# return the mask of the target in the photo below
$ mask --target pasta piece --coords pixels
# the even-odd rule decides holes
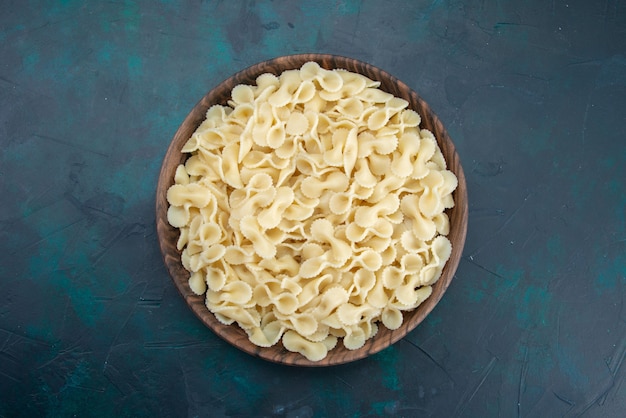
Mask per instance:
[[[383,309],[381,316],[382,323],[386,327],[391,330],[396,330],[402,325],[403,321],[403,317],[402,313],[399,309],[392,307],[388,306]]]
[[[335,236],[335,232],[332,224],[327,219],[317,219],[311,226],[311,236],[316,241],[330,245],[332,256],[332,260],[336,260],[337,263],[342,264],[350,257],[352,250],[349,244]]]
[[[288,187],[279,187],[276,191],[273,202],[268,206],[260,211],[258,217],[258,222],[261,227],[265,229],[271,229],[278,226],[285,210],[294,202],[294,193],[292,189]]]
[[[413,309],[418,306],[432,294],[432,287],[428,285],[419,287],[416,287],[413,283],[409,283],[404,285],[397,288],[394,293],[395,298],[402,304],[404,309]]]
[[[349,180],[347,176],[342,172],[337,170],[333,170],[325,174],[319,179],[312,177],[308,177],[303,180],[300,187],[303,195],[312,199],[319,198],[324,191],[328,190],[336,192],[343,192],[348,188]]]
[[[366,304],[361,304],[357,305],[347,302],[338,307],[337,310],[338,317],[343,325],[349,326],[358,324],[365,320],[368,320],[377,316],[380,312],[380,310]]]
[[[376,283],[376,275],[372,271],[361,268],[356,271],[356,272],[352,277],[351,283],[348,289],[349,298],[349,302],[353,304],[360,305],[364,304],[367,296]]]
[[[332,287],[324,292],[319,298],[319,301],[312,313],[317,321],[330,315],[332,311],[336,309],[340,306],[347,303],[349,299],[349,296],[346,290],[340,287]]]
[[[365,228],[373,226],[381,216],[392,214],[397,210],[400,205],[400,200],[396,194],[389,194],[375,204],[371,206],[361,206],[356,209],[355,214],[355,221],[358,226]]]
[[[182,206],[201,208],[209,204],[211,197],[210,191],[205,187],[196,183],[186,184],[188,185],[176,184],[170,187],[167,192],[167,201],[173,206],[184,207]]]
[[[207,285],[209,289],[215,292],[219,292],[225,286],[226,282],[226,275],[223,270],[214,267],[210,267],[206,269],[205,280]]]
[[[350,350],[356,350],[360,348],[364,345],[367,338],[363,329],[355,325],[347,328],[347,332],[343,339],[343,343],[346,348]]]
[[[274,257],[276,253],[276,246],[264,233],[256,217],[250,215],[242,218],[240,225],[241,231],[244,236],[252,242],[254,250],[260,257],[266,259]]]
[[[282,341],[285,348],[290,351],[300,353],[309,360],[314,362],[321,360],[326,357],[328,350],[325,344],[320,342],[312,342],[304,338],[294,331],[288,331],[283,335]]]
[[[188,281],[189,286],[192,291],[197,295],[202,295],[206,292],[207,286],[204,280],[202,271],[197,271],[191,275]]]
[[[420,146],[420,139],[418,135],[405,133],[399,139],[397,151],[394,152],[391,167],[392,172],[397,176],[402,178],[406,178],[413,174],[414,168],[413,161],[419,150]]]
[[[391,290],[395,289],[401,286],[404,282],[406,274],[403,270],[397,267],[393,266],[388,266],[383,269],[382,274],[382,282],[384,287]]]
[[[248,104],[252,104],[255,98],[254,95],[254,91],[253,87],[246,85],[238,85],[233,88],[231,93],[232,101],[237,105]]]
[[[292,135],[302,135],[308,130],[309,126],[309,122],[307,118],[303,113],[299,112],[292,112],[287,120],[285,130],[287,134]]]
[[[412,220],[412,230],[414,235],[419,239],[425,241],[432,239],[436,233],[436,226],[433,220],[424,215],[420,209],[420,198],[415,195],[407,195],[402,198],[401,205],[402,211],[407,218]]]
[[[284,326],[280,320],[275,320],[264,326],[251,328],[246,330],[250,341],[254,344],[260,347],[270,347],[276,344],[281,338],[285,330]]]

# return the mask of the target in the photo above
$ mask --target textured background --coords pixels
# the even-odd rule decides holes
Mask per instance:
[[[268,416],[272,417],[347,416],[623,416],[626,406],[626,310],[626,0],[513,0],[327,1],[44,1],[2,0],[0,12],[0,416]],[[470,222],[464,257],[447,294],[428,319],[405,339],[379,354],[352,364],[322,369],[295,369],[260,361],[224,343],[193,316],[169,279],[158,249],[154,223],[154,191],[162,157],[179,123],[205,92],[234,72],[267,58],[301,52],[335,53],[365,60],[395,75],[417,90],[446,124],[465,166],[470,196]]]

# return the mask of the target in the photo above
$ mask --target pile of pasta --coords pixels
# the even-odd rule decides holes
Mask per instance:
[[[198,295],[206,294],[206,306],[223,325],[237,323],[256,346],[269,347],[281,342],[288,351],[300,353],[311,361],[321,361],[340,339],[347,349],[356,350],[376,334],[380,323],[392,330],[401,327],[404,311],[413,310],[429,297],[451,253],[449,222],[445,210],[454,206],[452,193],[457,186],[457,178],[449,169],[432,132],[420,128],[421,115],[408,108],[408,102],[379,89],[380,83],[353,72],[323,69],[316,62],[308,62],[299,69],[286,71],[279,75],[263,74],[256,79],[256,85],[236,85],[227,106],[215,105],[181,150],[190,157],[176,169],[174,183],[167,191],[169,224],[181,230],[177,244],[184,267],[190,272],[189,287]]]

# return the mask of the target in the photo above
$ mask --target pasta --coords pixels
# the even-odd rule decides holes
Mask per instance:
[[[378,332],[379,323],[393,331],[403,324],[403,312],[413,310],[429,297],[451,253],[447,210],[455,205],[452,195],[457,186],[457,177],[449,170],[432,132],[420,128],[420,114],[408,108],[408,102],[379,89],[379,83],[354,72],[324,69],[310,61],[297,70],[284,71],[279,77],[267,73],[256,78],[256,85],[236,85],[227,106],[216,105],[207,110],[206,117],[181,150],[190,156],[175,170],[174,183],[167,192],[169,224],[181,231],[177,243],[183,266],[190,272],[189,287],[194,293],[205,296],[206,306],[223,325],[238,324],[256,346],[270,347],[278,343],[312,361],[320,361],[341,341],[345,349],[359,349]]]

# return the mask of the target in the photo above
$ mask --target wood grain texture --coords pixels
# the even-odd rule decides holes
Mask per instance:
[[[461,257],[467,231],[468,213],[467,188],[464,173],[454,145],[442,123],[424,100],[404,83],[384,71],[369,64],[350,58],[321,54],[302,54],[281,57],[256,64],[235,74],[215,87],[200,100],[185,119],[176,133],[165,155],[158,180],[156,200],[156,214],[157,230],[164,261],[175,285],[197,317],[223,339],[249,354],[277,363],[300,366],[325,366],[341,364],[361,359],[380,351],[399,340],[421,323],[441,299],[453,278]],[[444,268],[441,277],[433,287],[432,295],[415,310],[404,314],[404,322],[399,329],[392,331],[381,325],[377,335],[366,342],[362,348],[354,351],[345,349],[340,342],[321,362],[311,362],[299,354],[286,351],[280,343],[270,348],[257,347],[249,341],[245,332],[235,325],[226,326],[218,322],[212,313],[205,307],[204,296],[196,296],[188,286],[189,273],[182,266],[179,252],[176,247],[179,231],[167,223],[167,208],[166,191],[173,183],[175,168],[187,158],[181,152],[182,147],[204,118],[208,108],[215,104],[225,105],[233,88],[239,84],[254,84],[258,75],[269,72],[278,75],[286,70],[299,68],[308,61],[315,61],[322,67],[328,69],[339,68],[362,74],[381,83],[380,89],[409,101],[409,107],[421,114],[421,127],[431,130],[435,135],[449,168],[458,177],[458,187],[454,193],[455,207],[447,211],[450,221],[450,232],[448,237],[452,243],[452,254]]]

